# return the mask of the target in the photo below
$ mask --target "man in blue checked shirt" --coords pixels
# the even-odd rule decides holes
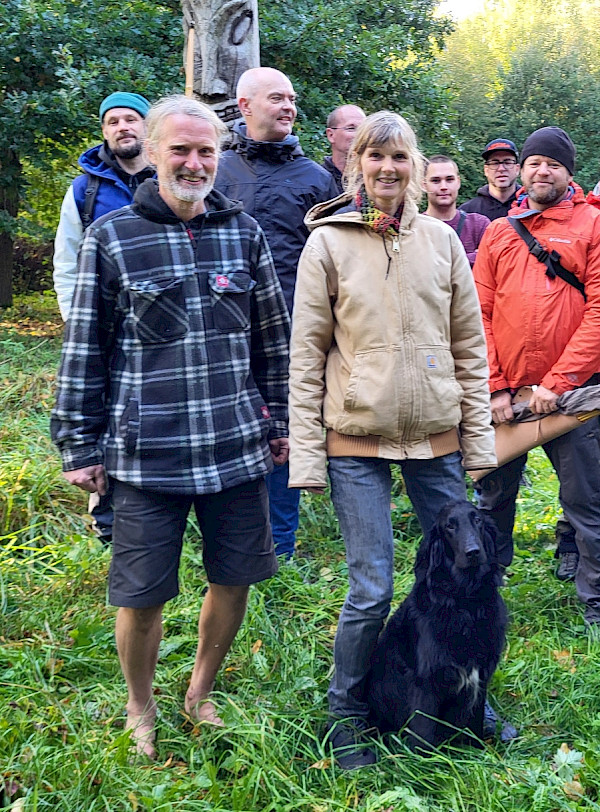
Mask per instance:
[[[158,101],[147,115],[147,154],[157,170],[157,180],[146,180],[137,190],[133,204],[96,220],[86,233],[79,259],[76,289],[64,341],[51,434],[61,453],[65,479],[86,491],[104,493],[109,479],[113,481],[115,518],[109,584],[109,601],[117,607],[116,644],[128,690],[127,727],[138,752],[156,758],[155,724],[156,710],[152,687],[162,629],[162,606],[178,594],[178,566],[187,515],[193,504],[202,531],[204,564],[209,584],[199,617],[199,644],[184,709],[194,721],[223,725],[210,695],[217,672],[244,618],[249,585],[272,576],[277,569],[269,520],[265,475],[287,461],[287,385],[289,314],[264,236],[257,223],[228,198],[212,189],[225,127],[209,107],[180,95]]]

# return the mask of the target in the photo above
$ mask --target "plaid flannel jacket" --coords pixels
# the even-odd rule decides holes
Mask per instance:
[[[261,477],[273,468],[267,439],[287,436],[287,397],[289,316],[264,235],[255,221],[220,193],[213,191],[206,200],[208,212],[184,224],[159,197],[156,181],[148,180],[138,189],[134,204],[98,219],[86,232],[79,259],[77,284],[64,341],[50,432],[61,453],[64,471],[103,463],[111,476],[140,488],[176,493],[212,493]]]

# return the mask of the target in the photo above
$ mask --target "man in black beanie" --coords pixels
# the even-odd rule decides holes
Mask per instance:
[[[559,127],[549,126],[537,130],[528,137],[523,145],[520,160],[522,166],[529,157],[534,155],[551,158],[562,165],[571,177],[574,173],[576,149],[569,135]]]
[[[558,127],[543,127],[528,137],[521,152],[521,178],[523,186],[508,218],[496,219],[484,233],[474,268],[488,345],[492,417],[495,424],[505,423],[513,417],[512,401],[520,387],[533,387],[529,402],[533,412],[544,415],[556,410],[557,396],[567,391],[599,381],[600,359],[600,211],[587,204],[582,189],[572,180],[575,167],[575,147],[568,134]],[[560,480],[559,499],[565,516],[574,530],[579,557],[575,580],[578,597],[585,605],[585,623],[591,628],[600,629],[600,427],[594,419],[543,446]],[[501,565],[510,565],[513,553],[512,535],[520,477],[527,459],[526,453],[481,479],[481,508],[489,512],[499,529],[498,550]],[[558,275],[531,251],[524,237],[516,231],[520,224],[549,253],[553,253],[568,274]]]

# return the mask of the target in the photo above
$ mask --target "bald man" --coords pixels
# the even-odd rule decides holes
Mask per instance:
[[[297,138],[292,132],[297,113],[295,91],[289,78],[278,70],[268,67],[249,69],[240,76],[237,88],[237,102],[244,121],[234,124],[232,146],[221,156],[216,181],[216,188],[230,198],[242,201],[245,211],[256,219],[264,231],[273,256],[275,266],[290,313],[292,309],[298,261],[308,235],[304,220],[305,215],[312,206],[338,196],[337,186],[329,173],[304,155]],[[287,488],[288,469],[286,464],[277,469],[268,479],[272,526],[276,552],[289,558],[293,554],[298,523],[299,490]]]
[[[342,181],[348,154],[351,145],[357,128],[366,117],[364,111],[358,106],[349,104],[338,107],[328,115],[326,127],[326,136],[331,146],[331,155],[324,158],[322,165],[334,177],[340,195],[344,190]]]

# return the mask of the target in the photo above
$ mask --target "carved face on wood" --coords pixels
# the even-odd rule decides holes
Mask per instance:
[[[221,118],[228,120],[240,117],[236,102],[236,85],[241,74],[246,70],[259,65],[259,46],[257,0],[183,0],[184,28],[187,32],[191,21],[195,25],[194,72],[194,94],[212,107]]]

